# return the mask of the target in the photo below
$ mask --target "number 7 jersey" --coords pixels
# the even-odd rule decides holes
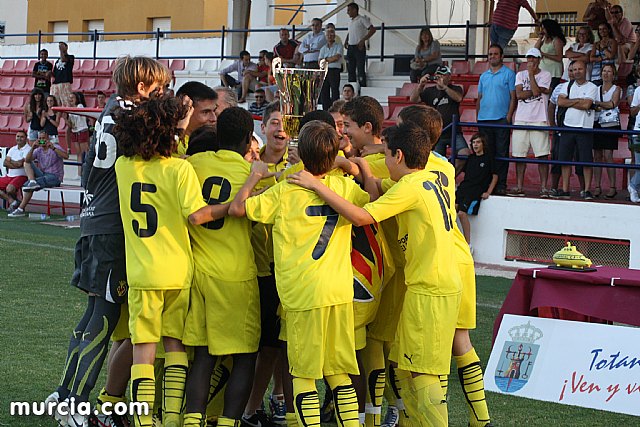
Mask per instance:
[[[202,197],[197,176],[191,165],[183,160],[174,158],[155,157],[147,162],[138,156],[132,157],[120,157],[115,164],[120,204],[120,210],[125,237],[127,275],[130,288],[146,290],[165,290],[190,288],[193,272],[193,257],[187,224],[189,215],[206,206]]]
[[[284,309],[288,311],[298,311],[353,302],[353,276],[350,259],[351,239],[351,224],[332,209],[314,192],[283,181],[258,196],[250,198],[246,201],[247,218],[256,221],[273,225],[273,246],[277,289]],[[325,176],[322,180],[325,185],[342,197],[361,207],[369,201],[369,195],[361,189],[353,180],[340,176]]]

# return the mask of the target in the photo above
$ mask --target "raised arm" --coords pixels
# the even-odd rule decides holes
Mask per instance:
[[[219,219],[220,219],[227,215],[229,208],[229,204],[218,204],[216,205],[208,205],[189,215],[188,220],[193,225],[199,225]]]
[[[254,188],[259,182],[262,179],[269,176],[272,176],[268,170],[268,166],[266,163],[259,161],[254,161],[252,164],[251,172],[244,185],[238,192],[231,203],[229,205],[228,215],[236,217],[244,217],[246,214],[245,202],[250,196]]]

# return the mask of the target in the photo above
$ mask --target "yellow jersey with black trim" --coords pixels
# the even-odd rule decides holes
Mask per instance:
[[[247,281],[256,277],[256,267],[251,240],[251,223],[247,218],[226,217],[197,226],[190,225],[190,232],[195,264],[199,270],[213,277],[227,281]],[[230,203],[249,176],[251,165],[239,153],[221,149],[217,152],[209,151],[195,154],[185,159],[193,166],[199,181],[203,199],[209,205]]]
[[[436,182],[437,175],[427,170],[421,170],[404,176],[379,199],[363,207],[379,222],[391,217],[396,216],[398,224],[398,232],[397,241],[404,253],[405,261],[405,281],[409,290],[419,294],[441,296],[461,293],[462,285],[458,270],[453,235],[454,224],[447,201],[443,198],[442,191]]]
[[[271,225],[267,224],[258,223],[253,225],[251,241],[254,251],[254,256],[259,277],[265,277],[271,275],[271,270],[270,265],[273,260],[273,244],[271,236]],[[284,171],[288,166],[288,147],[278,163],[269,163],[268,168],[270,172],[275,173]],[[270,177],[262,180],[255,187],[256,191],[268,186],[274,186],[277,182],[276,177]],[[263,146],[260,151],[260,156],[262,156],[267,146]]]
[[[182,158],[187,155],[187,151],[189,143],[189,135],[185,135],[177,141],[177,145],[176,150],[172,155],[172,156]]]
[[[156,157],[146,161],[139,156],[127,157],[121,156],[115,164],[120,204],[120,210],[125,236],[127,278],[131,289],[158,290],[184,289],[190,287],[193,273],[193,258],[188,229],[188,216],[206,206],[202,198],[198,179],[191,165],[183,160],[171,157]]]
[[[281,302],[285,311],[297,311],[352,302],[354,296],[353,283],[353,276],[350,259],[351,239],[351,223],[339,215],[314,192],[283,181],[261,194],[246,201],[247,217],[252,220],[273,225],[273,243],[276,283]],[[329,188],[344,198],[359,206],[363,206],[369,199],[369,195],[365,192],[351,179],[339,176],[324,176],[321,181]]]

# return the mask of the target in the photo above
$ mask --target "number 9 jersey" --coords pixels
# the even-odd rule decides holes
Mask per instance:
[[[174,158],[155,157],[147,162],[138,156],[124,157],[118,159],[115,166],[118,186],[121,216],[125,234],[126,258],[128,282],[131,289],[157,290],[185,289],[190,287],[193,273],[193,258],[188,229],[188,216],[206,206],[201,194],[198,178],[191,165],[183,160]]]

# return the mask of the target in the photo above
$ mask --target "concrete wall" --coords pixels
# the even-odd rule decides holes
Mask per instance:
[[[6,25],[5,30],[5,34],[23,34],[27,32],[27,0],[0,0],[0,21],[4,21]],[[4,45],[22,44],[26,42],[26,37],[22,36],[18,36],[14,37],[5,37],[4,41]]]
[[[487,200],[483,201],[478,216],[471,218],[472,245],[475,251],[474,258],[477,263],[516,267],[532,265],[525,263],[518,263],[505,260],[506,230],[526,231],[627,240],[631,241],[630,252],[630,268],[640,268],[640,230],[629,220],[637,216],[637,206],[601,203],[587,203],[579,201],[570,201],[501,197],[491,197]],[[545,212],[538,216],[536,212]]]

